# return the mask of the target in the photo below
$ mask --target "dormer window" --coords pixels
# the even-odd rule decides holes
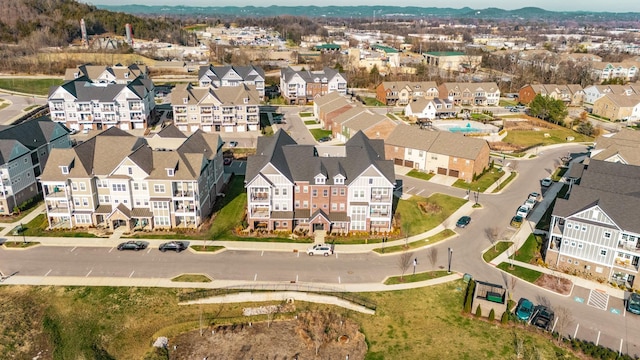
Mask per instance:
[[[335,184],[344,184],[344,178],[335,178],[334,181]]]
[[[79,73],[77,72],[74,73],[74,77],[76,80],[79,76]]]
[[[183,98],[183,104],[188,104],[188,98]]]
[[[315,184],[325,184],[326,182],[326,177],[324,175],[320,174],[315,177]]]
[[[129,73],[124,73],[124,78],[127,79],[129,78]]]
[[[248,104],[249,100],[249,98],[244,98],[244,104]]]
[[[68,166],[60,166],[62,174],[69,174],[69,170]]]
[[[170,168],[168,168],[166,169],[167,173],[167,176],[172,177],[174,176],[174,169]]]

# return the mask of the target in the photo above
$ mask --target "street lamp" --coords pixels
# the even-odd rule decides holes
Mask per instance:
[[[26,239],[24,230],[25,230],[22,223],[20,223],[20,230],[23,236],[23,243],[27,244],[26,243]]]
[[[480,188],[478,187],[474,195],[475,197],[475,206],[478,206],[479,200],[479,192]]]
[[[451,265],[453,249],[449,247],[448,250],[448,274],[452,273],[451,272]]]

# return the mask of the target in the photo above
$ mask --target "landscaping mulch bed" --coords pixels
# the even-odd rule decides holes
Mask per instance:
[[[534,284],[562,295],[569,295],[572,289],[573,283],[569,279],[557,277],[557,276],[546,274],[542,274],[535,282]]]

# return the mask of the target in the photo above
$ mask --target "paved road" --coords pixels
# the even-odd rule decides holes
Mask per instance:
[[[46,104],[47,100],[41,97],[15,95],[8,93],[0,92],[0,98],[10,102],[10,105],[0,110],[0,113],[3,119],[3,125],[10,125],[15,120],[24,114],[23,109],[33,105],[41,105]]]

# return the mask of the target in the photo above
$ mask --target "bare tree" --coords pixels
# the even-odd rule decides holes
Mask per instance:
[[[413,252],[409,252],[405,250],[398,258],[398,264],[397,262],[398,267],[401,271],[401,276],[400,280],[403,281],[403,278],[405,273],[409,268],[410,267],[412,262]]]
[[[509,167],[510,167],[512,172],[517,172],[519,163],[518,161],[512,160],[510,163]]]
[[[319,354],[320,347],[335,338],[340,325],[336,326],[336,323],[342,324],[343,320],[340,315],[327,311],[321,311],[317,312],[310,312],[301,314],[299,318],[302,323],[302,330],[314,344],[316,356]]]
[[[513,341],[514,346],[514,349],[516,357],[516,359],[520,359],[524,357],[525,349],[524,343],[524,339],[520,337],[517,336],[519,335],[515,332],[513,333],[514,337],[514,343]]]
[[[564,332],[569,323],[572,321],[572,313],[570,309],[564,306],[555,307],[554,311],[557,323],[557,329],[554,330],[557,331],[558,335],[557,341],[560,343]]]
[[[485,234],[487,238],[494,247],[494,252],[497,252],[497,244],[499,237],[499,228],[495,226],[493,227],[489,227],[485,228]]]
[[[438,255],[438,250],[436,247],[432,247],[428,249],[427,255],[429,260],[432,266],[432,268],[434,268],[437,261]]]

